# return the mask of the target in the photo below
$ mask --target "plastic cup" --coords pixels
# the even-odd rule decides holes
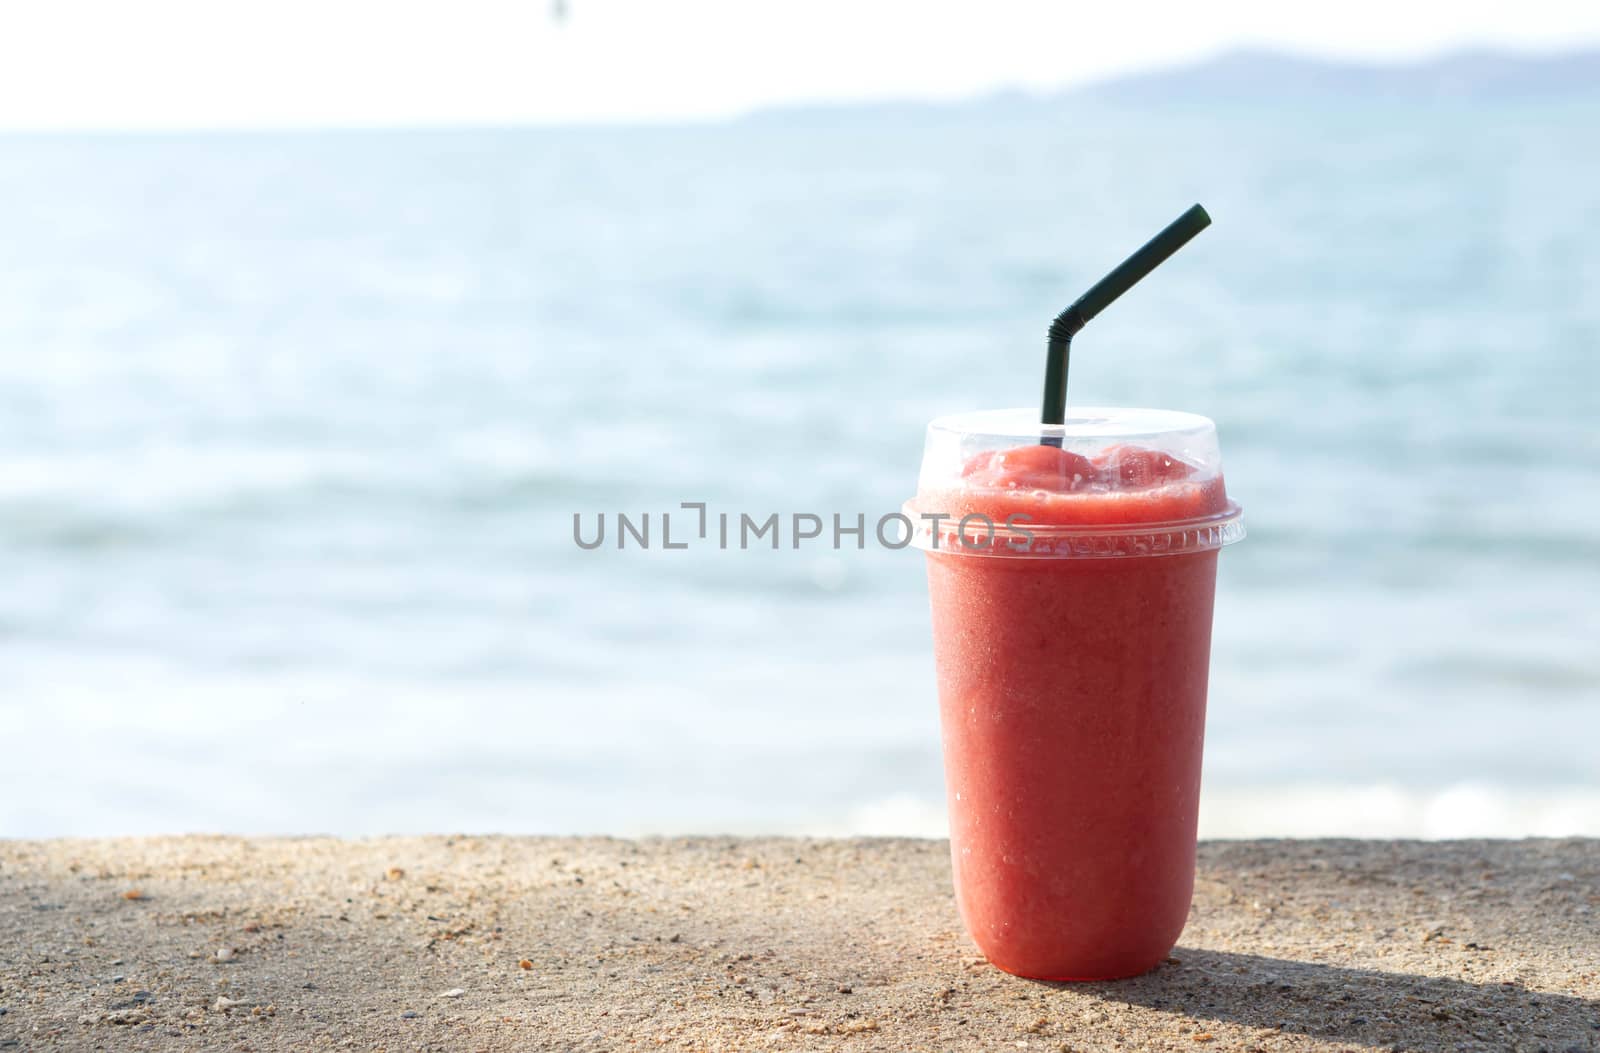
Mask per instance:
[[[1199,415],[1145,409],[1077,409],[1063,425],[1038,425],[1038,410],[990,411],[940,418],[928,427],[917,496],[904,509],[915,525],[913,543],[927,554],[956,898],[965,927],[992,964],[1018,975],[1051,980],[1111,979],[1146,972],[1166,958],[1186,922],[1193,888],[1204,719],[1218,549],[1244,536],[1238,507],[1226,496],[1214,424]]]

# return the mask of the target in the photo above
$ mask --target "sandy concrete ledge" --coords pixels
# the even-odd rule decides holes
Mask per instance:
[[[1067,986],[1017,980],[988,967],[964,939],[953,906],[945,844],[912,840],[411,838],[363,840],[191,838],[0,843],[0,1049],[461,1050],[629,1049],[786,1050],[1334,1050],[1370,1049],[1595,1051],[1600,1048],[1600,841],[1408,843],[1328,841],[1204,844],[1195,907],[1175,960],[1137,981]]]

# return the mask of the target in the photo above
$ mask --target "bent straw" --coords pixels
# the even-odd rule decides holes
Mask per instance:
[[[1195,204],[1121,263],[1057,316],[1049,328],[1041,424],[1064,424],[1071,338],[1105,308],[1152,271],[1212,222],[1202,205]],[[1061,447],[1062,436],[1043,436],[1041,443]]]

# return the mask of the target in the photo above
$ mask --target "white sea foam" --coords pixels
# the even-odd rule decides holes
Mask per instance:
[[[1428,789],[1404,788],[1393,784],[1231,787],[1209,789],[1202,795],[1201,832],[1202,837],[1367,837],[1435,839],[1540,836],[1545,837],[1600,836],[1600,791],[1591,786],[1513,786],[1483,782],[1461,782]]]
[[[1406,788],[1390,784],[1228,787],[1207,788],[1202,797],[1199,834],[1203,838],[1335,837],[1409,839],[1600,836],[1600,790],[1585,786],[1532,788],[1478,783],[1461,783],[1428,789]],[[946,837],[947,817],[942,801],[898,793],[851,809],[842,817],[803,827],[803,832],[822,835]]]

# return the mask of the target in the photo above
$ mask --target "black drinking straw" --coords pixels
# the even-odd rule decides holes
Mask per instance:
[[[1064,424],[1071,338],[1094,317],[1210,224],[1210,217],[1199,204],[1195,204],[1104,277],[1055,318],[1049,328],[1041,423]],[[1041,440],[1042,444],[1060,447],[1064,441],[1061,435],[1046,435]]]

